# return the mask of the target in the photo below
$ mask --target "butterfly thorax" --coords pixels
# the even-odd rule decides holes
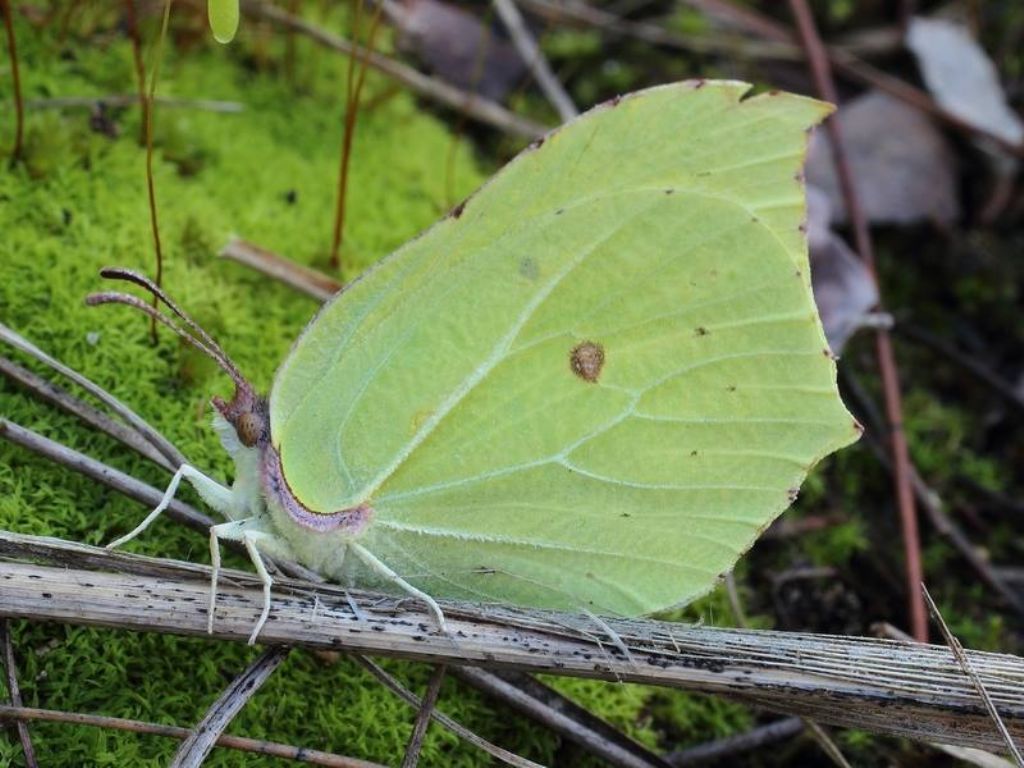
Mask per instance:
[[[279,452],[271,437],[268,400],[247,387],[238,387],[230,403],[218,397],[213,398],[213,404],[221,418],[216,425],[226,448],[236,462],[236,487],[240,486],[260,495],[278,530],[293,546],[307,539],[309,534],[329,534],[346,539],[356,539],[367,529],[373,517],[373,509],[367,502],[348,509],[323,512],[313,510],[300,500],[287,481]]]

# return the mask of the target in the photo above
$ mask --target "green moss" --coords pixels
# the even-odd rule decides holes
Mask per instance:
[[[165,286],[222,344],[259,387],[265,388],[293,340],[316,310],[315,303],[215,255],[234,233],[304,263],[325,265],[330,243],[343,106],[344,60],[301,43],[293,81],[277,64],[284,43],[276,37],[265,46],[244,22],[237,42],[228,48],[207,44],[167,48],[158,93],[184,98],[236,100],[246,104],[241,115],[157,107],[155,179],[165,262]],[[209,426],[209,397],[229,394],[229,384],[213,365],[167,332],[151,347],[147,322],[119,308],[85,308],[84,295],[105,288],[97,273],[106,264],[154,272],[138,109],[111,110],[120,131],[117,139],[90,130],[87,110],[29,112],[26,163],[0,173],[0,319],[115,394],[169,436],[197,466],[226,479],[232,468]],[[27,705],[179,724],[192,724],[257,651],[243,646],[148,634],[15,622],[12,628]],[[360,114],[351,170],[344,273],[349,277],[427,226],[484,178],[469,149],[404,93],[390,94],[386,83],[370,75],[366,97],[376,105]],[[393,763],[409,735],[412,713],[348,660],[329,665],[308,654],[295,652],[230,727],[233,732]],[[5,443],[0,443],[0,528],[99,544],[108,542],[136,524],[145,510],[94,483]],[[130,92],[134,87],[130,48],[121,35],[109,33],[117,18],[111,11],[87,10],[70,22],[70,40],[57,42],[57,29],[37,29],[17,20],[26,98]],[[746,722],[740,707],[633,686],[563,680],[558,685],[653,747],[669,732],[714,735]],[[176,745],[164,739],[66,725],[34,724],[33,741],[48,766],[164,766]],[[0,383],[0,410],[4,416],[163,488],[168,476],[106,437],[43,405],[4,381]],[[493,706],[474,691],[448,679],[442,693],[442,708],[488,738],[538,761],[552,763],[561,749],[557,737]],[[127,547],[134,552],[208,562],[205,540],[165,518]],[[434,727],[424,747],[424,765],[480,765],[481,753]],[[271,766],[280,762],[218,749],[210,766]],[[416,690],[423,690],[429,671],[421,666],[391,663],[387,666]],[[728,615],[720,594],[687,613]],[[19,764],[20,747],[0,740],[0,765]],[[179,41],[189,41],[196,21],[185,14],[173,31]],[[232,555],[230,565],[247,569],[248,563]]]

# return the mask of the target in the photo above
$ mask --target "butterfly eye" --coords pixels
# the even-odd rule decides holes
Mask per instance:
[[[264,420],[258,415],[252,412],[247,412],[240,415],[236,423],[236,432],[241,443],[247,447],[252,447],[256,445],[262,435],[264,428]]]

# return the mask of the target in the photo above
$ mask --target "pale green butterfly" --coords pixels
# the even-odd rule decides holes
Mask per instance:
[[[426,601],[444,627],[435,596],[632,616],[683,604],[705,593],[792,500],[809,469],[823,456],[857,439],[860,429],[837,396],[836,372],[811,295],[803,221],[805,205],[801,169],[808,131],[831,110],[822,102],[778,92],[741,100],[749,85],[699,81],[656,87],[608,102],[535,142],[471,198],[332,299],[308,326],[277,373],[268,400],[258,396],[213,340],[168,302],[237,385],[232,402],[215,399],[217,427],[238,468],[230,490],[188,466],[180,467],[157,510],[114,546],[135,536],[164,509],[184,477],[229,521],[211,529],[212,561],[218,566],[217,538],[244,542],[264,582],[267,601],[252,640],[268,614],[271,582],[258,553],[298,561],[344,583],[395,586]],[[135,301],[120,294],[101,294],[92,301]],[[114,270],[109,275],[148,285],[144,278]]]
[[[219,42],[225,44],[232,41],[237,31],[240,13],[239,8],[239,0],[208,0],[208,19],[214,38]]]

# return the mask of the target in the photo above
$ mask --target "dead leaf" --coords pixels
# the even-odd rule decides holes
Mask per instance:
[[[923,80],[937,101],[947,110],[965,121],[1017,145],[1024,141],[1024,123],[1008,104],[994,64],[964,26],[947,20],[916,17],[910,23],[905,42],[917,59]]]
[[[830,228],[830,204],[828,196],[818,188],[808,185],[807,191],[808,209],[808,239],[813,292],[828,342],[833,352],[839,354],[846,342],[861,325],[865,316],[877,303],[879,298],[874,281],[862,262],[842,239]]]
[[[401,48],[418,58],[430,71],[453,85],[495,101],[501,101],[525,76],[525,67],[515,47],[506,39],[485,26],[475,15],[440,0],[404,0],[391,5],[391,17],[400,32],[399,44]]]
[[[954,156],[945,138],[925,114],[879,91],[871,91],[843,105],[835,118],[840,122],[844,144],[862,208],[870,222],[905,224],[930,219],[947,225],[960,217]],[[807,180],[826,194],[831,205],[831,220],[841,224],[847,217],[826,132],[816,131],[812,140],[807,169]]]

